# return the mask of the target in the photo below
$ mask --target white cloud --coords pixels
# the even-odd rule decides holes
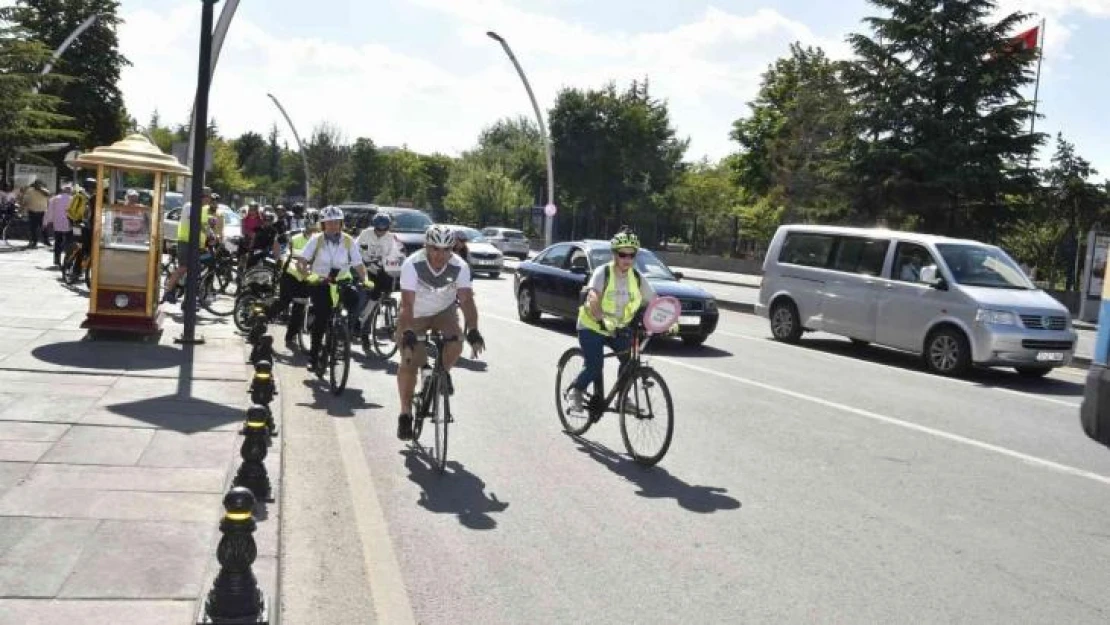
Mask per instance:
[[[728,140],[729,125],[758,87],[759,74],[796,39],[826,47],[835,57],[847,54],[843,42],[818,38],[807,26],[766,7],[741,15],[710,6],[697,19],[657,33],[600,32],[553,17],[519,9],[501,0],[408,0],[411,4],[451,21],[459,49],[479,59],[471,72],[450,72],[433,61],[375,44],[353,45],[307,35],[292,39],[273,36],[251,20],[243,5],[235,18],[213,82],[210,110],[226,136],[252,130],[264,133],[271,123],[277,123],[286,137],[282,120],[264,94],[271,91],[282,100],[303,136],[319,121],[336,121],[350,137],[369,136],[381,145],[407,144],[417,150],[456,153],[472,146],[482,127],[505,115],[533,115],[512,65],[484,34],[490,27],[508,36],[545,112],[563,86],[596,87],[612,79],[622,84],[649,76],[655,96],[668,100],[679,135],[692,137],[691,159],[707,153],[718,158],[733,149]],[[143,124],[157,107],[164,121],[177,123],[187,118],[195,89],[199,14],[193,1],[179,0],[156,10],[122,10],[125,23],[120,30],[121,48],[135,65],[123,71],[121,84],[129,110]],[[542,33],[538,36],[521,36],[516,33]]]

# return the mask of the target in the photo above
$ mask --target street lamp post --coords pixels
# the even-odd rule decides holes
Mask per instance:
[[[542,114],[529,83],[523,70],[504,38],[492,31],[488,31],[486,35],[499,43],[513,64],[521,79],[529,97],[536,116],[540,134],[544,144],[547,170],[547,204],[545,208],[545,246],[551,246],[553,236],[553,218],[555,213],[553,165],[550,142]]]
[[[195,132],[193,153],[202,157],[193,159],[192,170],[191,208],[189,216],[189,236],[187,260],[187,275],[184,304],[184,327],[182,336],[176,342],[187,345],[204,343],[203,337],[197,337],[195,332],[199,266],[199,248],[202,210],[201,205],[205,163],[204,157],[208,132]],[[213,16],[214,4],[219,0],[202,0],[202,14],[200,38],[197,89],[195,99],[195,120],[207,120],[211,69]]]
[[[237,10],[240,0],[227,0],[211,35],[211,50],[209,65],[209,83],[214,74],[223,44],[231,22]],[[193,110],[191,115],[190,132],[187,147],[186,165],[192,166],[195,155],[194,151],[195,144],[195,138],[198,127],[207,130],[207,120],[196,115],[196,102],[194,102]]]
[[[291,130],[298,145],[301,154],[305,180],[305,208],[310,207],[310,187],[309,168],[307,156],[305,148],[297,131],[290,117],[284,108],[274,95],[268,93],[267,95],[274,103],[285,119]]]

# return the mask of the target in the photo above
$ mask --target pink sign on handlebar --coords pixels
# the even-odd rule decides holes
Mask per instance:
[[[643,317],[644,327],[653,334],[662,334],[667,332],[679,319],[681,312],[681,304],[678,299],[671,296],[661,296],[652,301],[648,306]]]

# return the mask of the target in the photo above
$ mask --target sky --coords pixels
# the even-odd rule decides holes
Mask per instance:
[[[284,105],[304,140],[321,121],[336,123],[349,141],[367,135],[378,145],[406,146],[419,152],[455,155],[473,147],[482,128],[505,116],[534,116],[525,90],[502,48],[484,34],[491,29],[505,37],[526,73],[545,116],[562,87],[597,88],[611,80],[622,86],[647,76],[654,95],[667,101],[678,136],[691,140],[686,160],[719,159],[737,149],[728,136],[733,121],[747,113],[746,103],[756,95],[761,73],[795,41],[823,47],[833,58],[849,58],[848,33],[863,32],[862,18],[877,11],[864,0],[241,0],[214,74],[209,109],[224,136],[233,137],[251,129],[264,135],[274,123],[291,146],[295,142],[267,93],[273,93]],[[1037,128],[1053,137],[1041,151],[1046,162],[1060,130],[1105,177],[1110,177],[1110,131],[1102,105],[1110,94],[1104,63],[1110,30],[1110,0],[999,0],[999,14],[1016,10],[1035,13],[1026,26],[1046,20]],[[196,0],[122,0],[121,52],[133,63],[122,72],[121,86],[129,112],[143,125],[157,108],[163,123],[185,122],[195,95],[201,3]],[[217,18],[228,1],[215,4]]]

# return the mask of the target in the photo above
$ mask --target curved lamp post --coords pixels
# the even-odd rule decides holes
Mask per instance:
[[[285,119],[291,130],[298,145],[301,154],[305,180],[305,206],[307,209],[310,205],[310,186],[309,169],[306,150],[296,129],[289,115],[281,104],[273,94],[268,93],[267,95],[274,103]]]
[[[555,213],[553,164],[551,151],[551,147],[543,117],[532,90],[523,70],[504,38],[492,31],[487,31],[486,35],[499,43],[513,64],[522,81],[530,100],[536,116],[540,133],[544,144],[547,170],[547,204],[545,208],[545,246],[551,245],[553,234],[553,217]]]
[[[221,49],[232,20],[239,4],[240,0],[226,0],[215,27],[211,34],[211,56],[209,66],[208,79],[210,84],[211,78],[214,74]],[[191,114],[191,118],[186,165],[191,166],[194,159],[195,135],[198,125],[196,111],[197,104],[194,100],[193,110]],[[200,124],[207,129],[207,120],[206,118]]]

